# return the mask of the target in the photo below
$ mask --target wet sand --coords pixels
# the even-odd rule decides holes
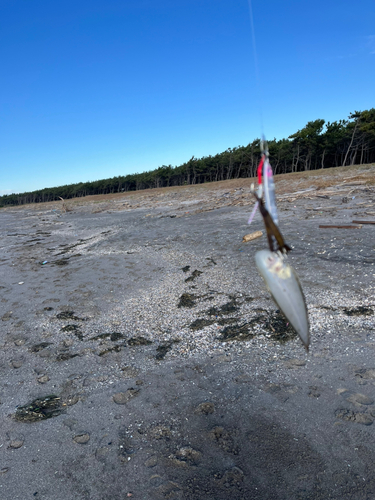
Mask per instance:
[[[351,224],[353,220],[375,220],[375,165],[280,177],[276,179],[281,232],[293,249],[289,258],[300,277],[309,310],[312,342],[309,354],[278,312],[254,266],[254,252],[267,247],[266,236],[243,244],[243,235],[264,228],[259,213],[250,227],[246,223],[253,204],[247,179],[67,201],[65,213],[60,202],[0,210],[0,420],[0,498],[5,500],[28,499],[64,500],[181,499],[375,499],[374,445],[375,395],[375,299],[374,295],[375,225],[364,225],[359,229],[319,229],[323,224]]]

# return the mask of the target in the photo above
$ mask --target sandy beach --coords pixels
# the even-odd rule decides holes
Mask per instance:
[[[265,229],[259,212],[250,226],[246,222],[254,204],[248,179],[98,196],[58,202],[0,209],[0,499],[5,500],[121,500],[128,498],[147,500],[375,499],[375,358],[375,224],[359,224],[352,221],[375,221],[375,164],[276,176],[280,228],[287,243],[294,248],[287,259],[298,273],[305,295],[311,324],[311,344],[309,353],[275,306],[254,265],[254,252],[267,248],[266,235],[244,244],[243,235]],[[318,228],[322,225],[355,225],[357,229]]]

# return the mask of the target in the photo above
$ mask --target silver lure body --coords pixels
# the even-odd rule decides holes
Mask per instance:
[[[297,275],[295,271],[284,259],[280,254],[265,249],[254,254],[257,267],[277,305],[299,335],[307,351],[310,343],[309,324],[308,315],[305,301],[301,286]]]

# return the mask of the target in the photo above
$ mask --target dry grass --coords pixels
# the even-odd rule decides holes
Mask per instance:
[[[155,206],[159,203],[197,199],[205,199],[217,196],[222,192],[227,192],[233,195],[239,190],[248,191],[252,182],[256,182],[256,178],[241,178],[222,181],[192,185],[167,187],[100,195],[93,195],[82,198],[69,199],[69,210],[73,210],[83,206],[91,206],[93,213],[97,213],[109,210],[114,210],[130,208],[135,208],[149,204]],[[309,188],[316,192],[323,191],[336,186],[346,186],[350,189],[356,186],[375,186],[375,164],[367,164],[316,170],[312,171],[275,175],[276,192],[279,196],[290,195]],[[31,210],[44,210],[61,209],[61,202],[48,202],[44,203],[24,205],[20,207],[7,207],[2,210],[26,209]]]

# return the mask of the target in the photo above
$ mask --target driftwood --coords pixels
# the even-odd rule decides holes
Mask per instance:
[[[353,220],[352,223],[357,224],[375,224],[375,221],[371,221],[359,220]]]
[[[248,242],[258,238],[262,236],[263,234],[263,232],[261,231],[257,231],[252,233],[251,233],[244,236],[243,238],[243,242]]]
[[[363,227],[360,225],[319,225],[319,228],[323,228],[326,229],[330,228],[347,229],[360,229]]]
[[[64,199],[63,198],[59,196],[59,200],[60,198],[63,202],[62,207],[62,211],[63,209],[64,213],[72,211],[72,210],[68,208],[66,204]]]

